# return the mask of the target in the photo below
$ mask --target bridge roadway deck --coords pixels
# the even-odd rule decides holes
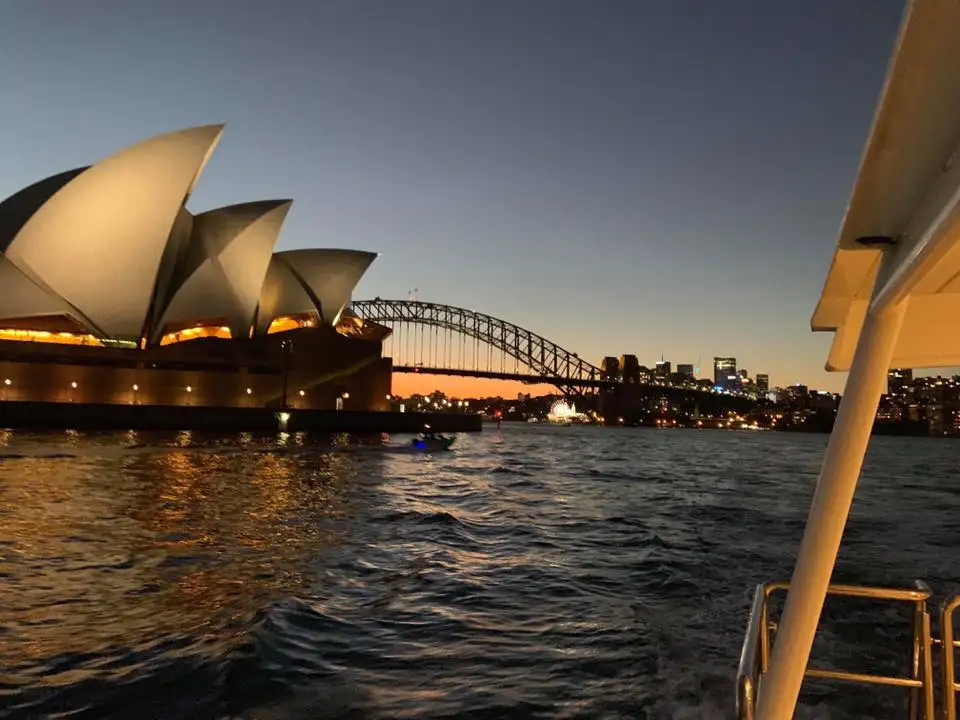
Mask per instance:
[[[581,379],[551,376],[467,369],[439,368],[423,366],[395,365],[392,372],[403,373],[413,373],[518,381],[528,384],[548,384],[559,386],[590,388],[601,388],[606,387],[613,389],[623,384],[615,381],[592,379]],[[642,384],[628,387],[634,387],[647,391],[664,391],[685,394],[714,396],[711,392],[695,388],[658,385],[652,384]]]

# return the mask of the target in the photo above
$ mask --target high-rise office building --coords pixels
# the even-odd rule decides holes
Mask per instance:
[[[656,363],[655,370],[655,376],[659,379],[668,379],[672,371],[672,366],[670,361],[661,360]]]
[[[677,372],[678,374],[691,379],[695,376],[694,368],[694,364],[677,364]]]
[[[652,370],[645,366],[639,366],[638,371],[638,382],[641,384],[650,384],[653,380],[654,375]]]
[[[765,397],[769,392],[769,375],[758,373],[755,379],[755,385],[756,385],[758,394]]]
[[[714,381],[715,385],[726,388],[730,386],[736,380],[737,374],[737,363],[736,358],[730,357],[714,357]]]

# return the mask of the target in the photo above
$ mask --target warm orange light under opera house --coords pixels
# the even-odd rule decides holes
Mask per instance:
[[[94,335],[68,332],[53,332],[44,330],[0,328],[0,340],[78,345],[103,346],[103,342]],[[200,325],[169,332],[162,336],[160,346],[204,338],[232,339],[232,334],[229,327],[218,325]],[[318,327],[318,318],[314,313],[294,316],[283,316],[275,318],[268,327],[267,334],[273,334],[303,328]]]
[[[277,317],[273,320],[267,330],[267,334],[271,334],[281,332],[302,328],[316,327],[317,323],[317,317],[311,314],[306,315],[288,316]]]
[[[0,340],[30,342],[38,342],[75,345],[102,346],[101,340],[91,335],[66,332],[55,332],[20,329],[0,329]]]
[[[67,332],[54,332],[39,330],[0,328],[0,340],[27,342],[39,342],[59,344],[95,346],[103,346],[102,341],[93,335]],[[222,339],[232,339],[232,333],[227,326],[195,326],[168,333],[161,337],[160,345],[164,346],[180,342],[212,337]],[[281,317],[274,319],[268,329],[268,334],[283,332],[300,328],[317,327],[317,319],[310,315],[291,317]]]
[[[187,328],[182,330],[164,335],[161,339],[160,345],[163,346],[175,343],[209,337],[213,337],[223,339],[231,339],[232,334],[229,328],[224,326],[201,326],[199,327]]]
[[[166,334],[161,340],[160,345],[164,346],[169,344],[209,337],[224,339],[232,339],[232,334],[229,328],[224,326],[197,326]],[[282,316],[273,320],[267,330],[267,334],[271,334],[303,328],[317,327],[317,318],[309,314],[299,316]]]

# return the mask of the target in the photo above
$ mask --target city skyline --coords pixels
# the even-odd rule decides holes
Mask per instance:
[[[470,307],[530,328],[597,364],[604,355],[637,354],[646,365],[663,354],[676,363],[729,354],[780,386],[798,382],[839,392],[846,376],[822,371],[831,337],[810,333],[809,320],[824,278],[902,9],[900,0],[868,0],[775,5],[757,0],[730,5],[689,1],[657,4],[551,2],[499,3],[282,3],[270,7],[240,2],[137,4],[107,0],[91,6],[13,2],[0,8],[0,77],[11,90],[1,123],[5,162],[0,174],[0,197],[60,169],[84,164],[142,136],[209,122],[226,122],[231,131],[224,144],[243,148],[209,169],[191,207],[212,207],[264,196],[296,199],[277,248],[364,247],[382,253],[356,297],[403,297],[416,286],[422,299]],[[418,380],[397,377],[398,389]],[[449,380],[464,390],[475,382]]]
[[[555,385],[541,384],[530,385],[522,382],[482,378],[454,377],[428,373],[394,373],[394,394],[400,397],[415,395],[428,395],[434,392],[441,392],[455,398],[472,397],[513,397],[519,394],[528,394],[532,396],[553,395],[561,392]],[[715,372],[714,361],[720,359],[737,359],[718,357],[709,358],[710,362],[701,364],[695,378],[699,380],[712,378]],[[769,374],[760,370],[752,371],[747,368],[738,368],[738,372],[748,372],[751,379],[756,379],[759,375],[769,381]],[[769,388],[809,385],[801,380],[780,384],[769,383]],[[677,363],[664,358],[668,364],[672,363],[679,373],[682,366],[698,367],[694,364]],[[655,363],[645,364],[641,362],[641,366],[653,371]]]
[[[527,394],[534,396],[555,394],[560,391],[553,385],[540,383],[532,385],[517,381],[451,376],[429,373],[405,373],[394,373],[394,393],[399,396],[407,396],[417,394],[428,394],[437,391],[457,397],[509,397],[521,394]],[[672,366],[676,372],[684,373],[683,367],[689,368],[689,374],[699,380],[713,378],[716,373],[715,364],[717,360],[732,360],[736,363],[737,357],[711,357],[703,364],[676,362],[663,356],[661,360],[647,364],[640,361],[640,366],[652,372],[663,360],[668,367]],[[755,378],[758,374],[769,379],[769,375],[761,370],[751,371],[747,368],[736,367],[737,373],[749,372],[749,378]],[[802,382],[791,382],[783,386],[803,384]],[[600,367],[603,361],[598,361],[594,364]]]

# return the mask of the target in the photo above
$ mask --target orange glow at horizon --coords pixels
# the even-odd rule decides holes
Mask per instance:
[[[415,394],[425,395],[439,390],[449,397],[462,398],[479,398],[492,397],[515,398],[521,393],[536,396],[559,393],[554,386],[545,384],[529,385],[515,381],[410,373],[394,373],[392,380],[392,392],[402,398]]]

